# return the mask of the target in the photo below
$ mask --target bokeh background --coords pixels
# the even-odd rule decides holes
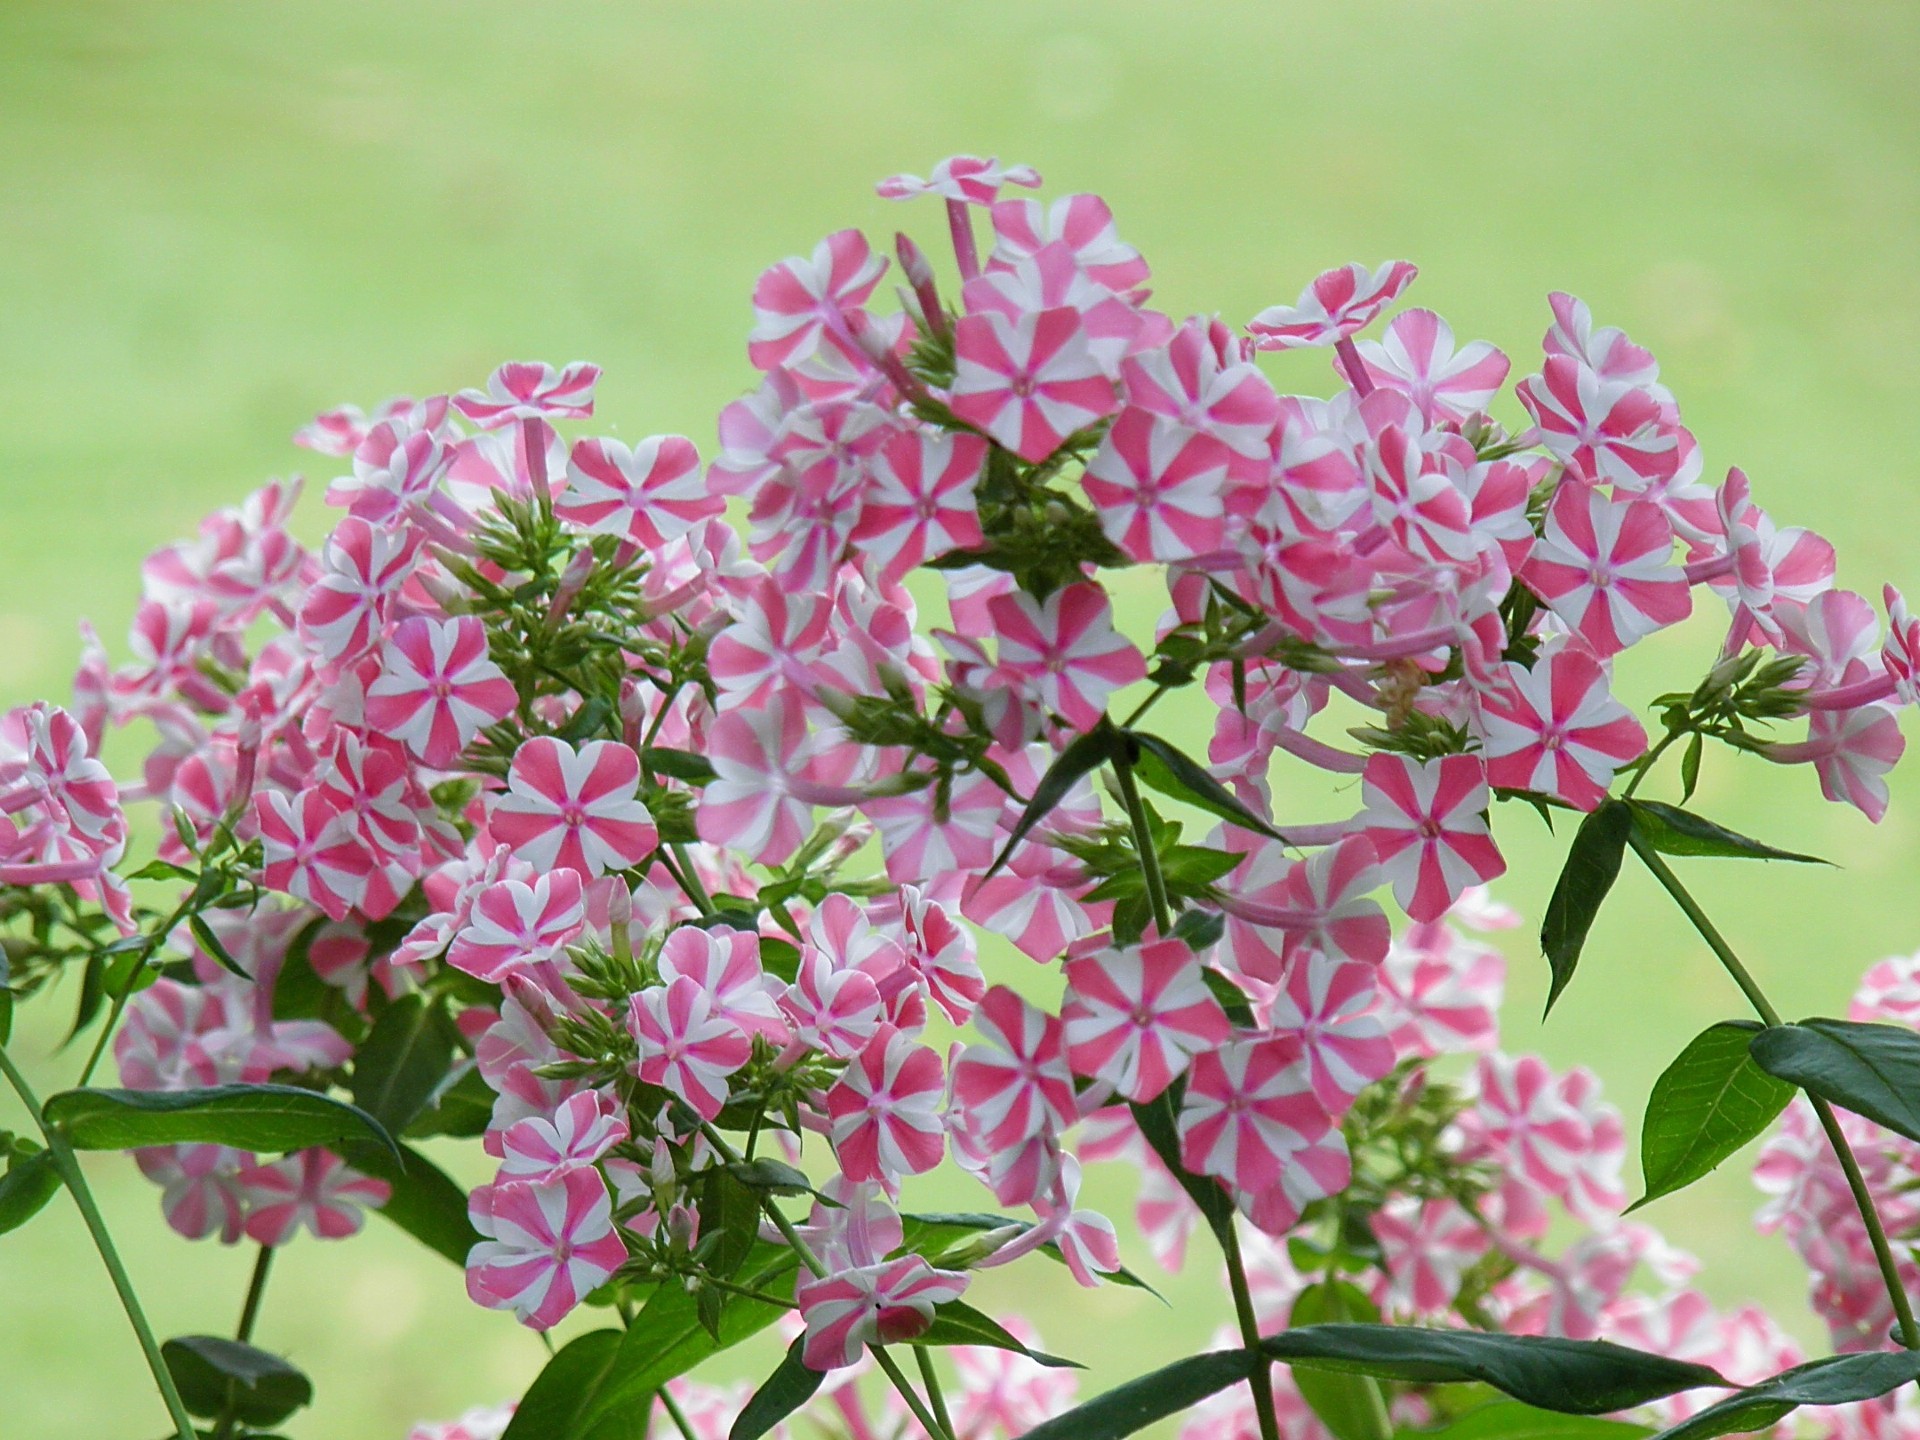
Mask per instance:
[[[677,430],[710,445],[717,408],[752,385],[743,347],[751,282],[764,266],[847,224],[941,240],[938,207],[888,207],[871,183],[964,149],[1037,165],[1055,194],[1096,189],[1153,264],[1159,304],[1241,320],[1334,263],[1406,255],[1423,268],[1413,298],[1533,365],[1551,288],[1571,289],[1656,352],[1714,471],[1739,462],[1775,516],[1821,530],[1840,546],[1842,584],[1919,583],[1920,445],[1920,10],[1907,3],[1496,3],[926,4],[84,3],[8,0],[0,25],[0,706],[66,693],[80,616],[93,617],[119,659],[142,555],[273,474],[334,472],[287,439],[318,408],[477,383],[502,358],[593,359],[606,367],[597,424],[625,436]],[[310,1369],[321,1390],[294,1435],[398,1440],[412,1420],[518,1392],[544,1353],[509,1317],[472,1309],[452,1268],[377,1222],[354,1244],[297,1244],[281,1260],[258,1337]],[[1870,960],[1920,945],[1920,776],[1899,777],[1893,814],[1878,828],[1820,800],[1811,775],[1712,754],[1697,803],[1726,824],[1835,858],[1844,871],[1706,866],[1697,889],[1791,1014],[1834,1011]],[[1633,1125],[1659,1067],[1704,1023],[1740,1012],[1736,996],[1643,876],[1629,874],[1600,924],[1580,981],[1542,1026],[1543,965],[1526,931],[1510,936],[1509,1046],[1596,1067]],[[69,1205],[0,1240],[0,1436],[141,1437],[161,1427],[136,1349]],[[1051,1348],[1093,1361],[1090,1388],[1203,1344],[1226,1307],[1209,1265],[1167,1285],[1168,1307],[1131,1291],[1081,1295],[1051,1266],[991,1282],[1036,1317]],[[161,1334],[226,1330],[236,1315],[249,1256],[175,1240],[130,1165],[103,1158],[91,1167]],[[1801,1278],[1781,1241],[1755,1236],[1744,1160],[1646,1215],[1707,1262],[1703,1284],[1719,1300],[1765,1300],[1811,1340]],[[1512,870],[1498,892],[1537,920],[1565,841],[1507,815]],[[1718,639],[1711,619],[1644,647],[1629,689],[1691,682]],[[70,996],[54,998],[16,1043],[47,1086],[70,1084],[77,1056],[50,1052]],[[1284,388],[1323,387],[1319,361],[1275,368]]]

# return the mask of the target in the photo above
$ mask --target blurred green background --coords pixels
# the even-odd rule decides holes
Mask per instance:
[[[1154,265],[1158,304],[1243,319],[1330,264],[1405,255],[1422,265],[1414,300],[1534,365],[1549,289],[1571,289],[1655,351],[1714,472],[1740,462],[1775,516],[1822,530],[1841,547],[1842,582],[1876,595],[1883,578],[1920,586],[1913,544],[1920,437],[1920,11],[1910,4],[1668,3],[758,4],[9,4],[0,9],[0,524],[0,705],[65,693],[79,616],[96,619],[118,659],[143,554],[272,474],[335,472],[286,439],[317,408],[477,383],[502,358],[593,359],[606,367],[597,425],[626,436],[681,430],[710,445],[716,408],[752,384],[742,342],[757,272],[845,224],[941,241],[938,207],[888,207],[871,182],[965,149],[1037,165],[1055,194],[1096,189]],[[506,1317],[469,1307],[456,1272],[377,1223],[362,1241],[291,1248],[269,1294],[259,1338],[310,1369],[321,1389],[295,1435],[397,1440],[411,1421],[518,1391],[543,1360],[540,1344]],[[1882,827],[1820,802],[1811,776],[1712,755],[1698,803],[1722,822],[1841,860],[1845,872],[1707,867],[1697,890],[1791,1013],[1835,1010],[1871,959],[1920,945],[1920,782],[1910,768]],[[71,1207],[62,1204],[0,1243],[0,1436],[98,1439],[156,1433],[162,1416]],[[1544,1028],[1542,965],[1525,931],[1512,938],[1508,1046],[1595,1066],[1631,1118],[1666,1057],[1738,999],[1643,877],[1629,874],[1600,925],[1583,975]],[[1049,1266],[991,1282],[1035,1316],[1051,1348],[1094,1361],[1091,1388],[1203,1343],[1226,1306],[1208,1263],[1168,1287],[1171,1309],[1123,1291],[1084,1296]],[[237,1312],[248,1256],[173,1240],[130,1165],[91,1166],[160,1333],[227,1330]],[[1792,1256],[1748,1225],[1756,1197],[1738,1163],[1646,1216],[1708,1261],[1703,1284],[1720,1300],[1763,1299],[1813,1339]],[[1506,815],[1512,873],[1499,893],[1537,919],[1564,843]],[[1718,639],[1710,619],[1633,656],[1628,693],[1691,680]],[[19,1043],[45,1085],[70,1084],[77,1057],[47,1055],[58,1016],[44,1012]],[[1275,367],[1283,386],[1323,388],[1319,361]],[[1297,804],[1325,816],[1345,804],[1319,786]]]

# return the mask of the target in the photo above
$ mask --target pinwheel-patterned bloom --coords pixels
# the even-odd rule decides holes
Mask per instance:
[[[413,569],[418,541],[418,532],[378,527],[351,515],[337,525],[322,553],[322,573],[304,598],[299,615],[300,632],[328,661],[347,663],[373,649],[383,637],[394,600]]]
[[[661,1086],[682,1100],[705,1120],[712,1120],[726,1103],[728,1078],[751,1058],[751,1040],[739,1026],[717,1015],[712,1001],[695,980],[680,976],[669,984],[651,987],[630,998],[628,1026],[639,1047],[638,1076],[647,1083]]]
[[[779,1001],[780,1014],[787,1021],[796,1043],[840,1059],[851,1059],[870,1043],[882,1022],[883,1012],[879,989],[873,977],[858,969],[836,969],[821,952],[810,948],[803,953],[795,981]]]
[[[1274,432],[1281,413],[1281,402],[1264,374],[1244,356],[1242,344],[1223,323],[1195,318],[1186,321],[1164,346],[1129,357],[1122,372],[1128,405],[1211,436],[1231,452],[1230,467],[1237,478],[1264,484],[1271,466]]]
[[[490,1309],[511,1309],[523,1323],[539,1331],[551,1328],[626,1260],[628,1251],[613,1225],[610,1199],[604,1181],[592,1167],[575,1167],[542,1181],[508,1181],[474,1191],[470,1201],[470,1217],[483,1238],[468,1254],[467,1291],[475,1302]]]
[[[1412,263],[1393,260],[1372,271],[1356,262],[1321,273],[1303,292],[1296,305],[1269,307],[1247,325],[1259,349],[1282,349],[1333,345],[1365,327],[1411,283],[1418,271]]]
[[[1293,967],[1268,1010],[1269,1031],[1297,1039],[1314,1094],[1333,1116],[1344,1114],[1359,1091],[1386,1075],[1396,1062],[1395,1048],[1377,1014],[1378,987],[1374,965],[1308,953]]]
[[[1141,562],[1172,562],[1200,557],[1220,547],[1225,531],[1225,497],[1231,453],[1216,438],[1131,406],[1120,413],[1085,470],[1083,485],[1108,539],[1127,556]]]
[[[944,1134],[939,1112],[944,1080],[938,1054],[886,1024],[827,1092],[824,1105],[831,1122],[831,1138],[843,1172],[850,1180],[891,1180],[932,1169],[944,1155]]]
[[[813,357],[833,321],[844,327],[843,312],[857,309],[869,296],[886,268],[886,258],[872,254],[866,238],[857,230],[840,230],[820,241],[810,258],[792,257],[766,270],[756,283],[753,295],[755,322],[749,338],[749,358],[758,369],[798,365]]]
[[[956,373],[950,402],[954,413],[1031,463],[1048,458],[1068,436],[1111,414],[1119,406],[1114,387],[1091,351],[1081,313],[1070,306],[1061,306],[1012,318],[992,312],[967,316],[956,327]]]
[[[420,615],[399,622],[381,653],[381,673],[367,691],[367,715],[370,726],[399,740],[431,767],[447,769],[484,726],[510,715],[519,701],[514,687],[489,657],[484,623],[477,617],[463,616],[441,621]]]
[[[1574,358],[1554,355],[1545,362],[1542,374],[1519,383],[1516,393],[1534,417],[1542,444],[1581,481],[1611,483],[1627,491],[1641,491],[1673,475],[1679,462],[1677,427],[1666,426],[1658,395],[1641,385],[1606,379]]]
[[[1384,870],[1392,878],[1396,900],[1414,920],[1436,921],[1468,885],[1486,882],[1505,872],[1505,865],[1490,835],[1485,813],[1490,797],[1484,765],[1477,757],[1456,755],[1425,762],[1383,752],[1368,759],[1363,778],[1364,810],[1361,821]]]
[[[1483,751],[1491,784],[1552,795],[1586,811],[1597,807],[1604,797],[1616,770],[1644,753],[1648,741],[1644,730],[1628,709],[1612,696],[1606,669],[1588,654],[1567,647],[1546,656],[1529,671],[1516,663],[1505,665],[1506,687],[1488,700],[1482,717]]]
[[[708,999],[716,1016],[746,1032],[784,1041],[787,1032],[775,1005],[775,988],[762,968],[758,935],[725,927],[708,928],[683,926],[670,933],[657,959],[662,981],[669,984],[683,977],[694,982]]]
[[[1285,1169],[1294,1156],[1329,1135],[1330,1116],[1314,1094],[1299,1042],[1289,1036],[1237,1040],[1196,1055],[1189,1069],[1179,1121],[1183,1164],[1197,1173],[1217,1176],[1241,1194],[1252,1195],[1281,1186]]]
[[[933,1269],[922,1257],[911,1255],[891,1261],[845,1270],[801,1283],[794,1296],[806,1328],[802,1357],[807,1368],[823,1372],[854,1364],[868,1345],[911,1341],[929,1329],[937,1303],[958,1299],[968,1285],[965,1274]]]
[[[1574,1170],[1591,1140],[1591,1124],[1566,1097],[1550,1068],[1537,1056],[1510,1057],[1493,1054],[1482,1058],[1476,1073],[1479,1132],[1503,1165],[1512,1169],[1531,1186],[1545,1194],[1565,1196]]]
[[[598,366],[576,361],[560,370],[544,362],[509,362],[495,369],[484,390],[472,389],[461,391],[454,402],[461,412],[483,428],[496,428],[524,418],[582,418],[592,414],[594,388],[601,373]]]
[[[279,791],[263,791],[254,796],[254,815],[264,848],[265,863],[262,877],[269,888],[310,902],[334,920],[343,920],[364,893],[372,866],[366,852],[354,841],[352,819],[315,788],[290,797]]]
[[[725,501],[710,492],[700,472],[699,458],[693,443],[683,436],[650,436],[632,448],[612,439],[584,440],[574,446],[569,457],[566,488],[554,501],[556,515],[591,532],[615,535],[648,548],[656,548],[686,533],[702,520],[722,513]]]
[[[1119,1094],[1136,1103],[1152,1100],[1185,1070],[1191,1056],[1226,1043],[1232,1031],[1225,1014],[1203,980],[1199,961],[1183,940],[1163,938],[1132,949],[1109,949],[1067,962],[1067,990],[1061,1013],[1072,1068],[1086,1077],[1110,1080]]]
[[[1026,165],[1001,166],[997,158],[968,155],[956,155],[939,161],[925,178],[909,174],[899,174],[878,182],[875,192],[884,198],[900,200],[931,194],[949,201],[981,206],[992,205],[1002,186],[1011,185],[1033,188],[1042,183],[1038,171]]]
[[[1650,501],[1611,499],[1597,488],[1563,483],[1550,504],[1544,530],[1520,576],[1603,660],[1659,629],[1685,619],[1691,610],[1691,593],[1683,570],[1672,562],[1673,538],[1670,523],[1658,505]]]
[[[493,835],[538,869],[561,866],[591,877],[636,866],[656,845],[659,837],[644,804],[637,799],[639,760],[632,748],[614,741],[588,741],[577,749],[559,738],[544,736],[525,741],[515,753],[508,777],[508,792],[493,799],[488,819]]]
[[[538,1182],[552,1179],[565,1169],[595,1163],[614,1145],[626,1139],[630,1131],[624,1113],[610,1097],[597,1090],[587,1090],[566,1098],[550,1117],[528,1116],[508,1127],[501,1136],[501,1176]]]
[[[976,436],[901,431],[876,455],[853,539],[878,563],[883,580],[896,581],[926,560],[981,545],[983,537],[973,495],[987,454],[987,444]]]
[[[1115,292],[1125,292],[1147,280],[1149,268],[1137,249],[1120,239],[1109,206],[1097,195],[1080,194],[1061,197],[1048,204],[1032,199],[1005,199],[992,206],[992,223],[998,242],[989,261],[995,265],[1013,265],[1050,247],[1059,247],[1089,281]]]
[[[1147,667],[1139,650],[1113,628],[1111,608],[1105,592],[1093,582],[1065,586],[1037,602],[1024,591],[994,596],[988,607],[999,642],[1002,665],[1025,678],[1042,704],[1081,732],[1092,728],[1104,712],[1108,697],[1116,690],[1144,678]]]
[[[1430,310],[1414,309],[1398,314],[1388,325],[1381,342],[1363,341],[1356,345],[1369,377],[1376,386],[1406,393],[1427,423],[1446,420],[1457,423],[1485,408],[1506,379],[1510,367],[1507,357],[1486,341],[1474,341],[1456,350],[1453,331],[1446,321]]]
[[[1421,1201],[1410,1196],[1396,1196],[1370,1222],[1380,1244],[1390,1281],[1387,1294],[1392,1305],[1423,1315],[1442,1315],[1456,1298],[1467,1270],[1485,1255],[1494,1243],[1486,1228],[1454,1200]]]
[[[498,982],[508,971],[557,958],[562,948],[579,933],[585,922],[582,874],[570,868],[558,868],[539,874],[531,883],[508,877],[484,889],[478,896],[466,925],[457,932],[448,954],[448,964],[488,982]]]
[[[303,1227],[321,1239],[340,1239],[358,1232],[363,1222],[362,1207],[380,1207],[392,1194],[388,1182],[354,1172],[339,1157],[322,1148],[306,1149],[279,1161],[250,1168],[242,1177],[255,1202],[246,1220],[246,1233],[257,1243],[270,1246],[284,1245]]]
[[[1060,1133],[1077,1119],[1073,1085],[1060,1019],[1031,1004],[1003,985],[989,989],[973,1015],[974,1024],[986,1038],[986,1043],[967,1046],[953,1063],[952,1082],[956,1101],[965,1108],[973,1132],[991,1146],[1007,1149],[1039,1136]]]

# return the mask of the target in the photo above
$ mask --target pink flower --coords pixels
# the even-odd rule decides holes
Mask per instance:
[[[1578,479],[1591,483],[1611,483],[1628,492],[1643,491],[1674,475],[1679,462],[1677,425],[1667,423],[1658,394],[1639,384],[1607,379],[1573,357],[1555,356],[1546,359],[1542,374],[1520,382],[1515,393],[1534,418],[1541,444]]]
[[[319,653],[336,664],[347,664],[372,650],[383,637],[398,594],[413,571],[418,545],[418,532],[376,526],[350,515],[339,522],[322,552],[322,572],[304,598],[299,613],[299,634]]]
[[[841,313],[861,307],[887,266],[886,258],[873,255],[863,234],[850,228],[824,238],[809,259],[794,256],[767,269],[759,278],[752,293],[755,322],[748,339],[751,364],[762,370],[797,366],[813,357],[834,321],[844,327]]]
[[[994,596],[987,607],[999,640],[1001,664],[1027,681],[1042,705],[1080,731],[1090,730],[1104,714],[1107,700],[1116,690],[1145,678],[1146,666],[1140,651],[1113,628],[1111,608],[1104,590],[1096,582],[1080,582],[1052,592],[1041,602],[1022,590]]]
[[[738,1025],[716,1014],[712,1001],[695,979],[680,977],[637,993],[629,1000],[628,1027],[638,1044],[639,1062],[635,1071],[644,1082],[665,1088],[706,1120],[712,1120],[724,1106],[728,1092],[727,1079],[751,1059],[751,1039]]]
[[[832,1143],[842,1171],[850,1180],[895,1180],[903,1175],[922,1173],[935,1167],[944,1155],[944,1132],[938,1111],[944,1084],[939,1056],[889,1025],[882,1025],[864,1051],[852,1061],[824,1097]]]
[[[485,390],[471,389],[460,391],[453,402],[462,413],[486,430],[527,418],[582,418],[592,414],[594,389],[601,372],[597,366],[577,361],[560,370],[544,362],[507,362],[491,373]]]
[[[1008,184],[1030,188],[1039,187],[1042,178],[1031,166],[1001,166],[997,159],[968,155],[956,155],[939,161],[926,178],[908,174],[898,174],[876,183],[876,193],[883,198],[901,200],[927,195],[936,195],[948,201],[981,206],[991,205],[1002,187]]]
[[[987,455],[987,444],[975,436],[920,430],[896,432],[874,458],[859,518],[852,535],[853,542],[876,564],[883,581],[894,582],[925,561],[981,545],[983,537],[975,504],[975,489]]]
[[[1448,1310],[1458,1294],[1468,1269],[1486,1255],[1494,1242],[1485,1227],[1453,1200],[1422,1200],[1398,1194],[1371,1218],[1373,1232],[1380,1245],[1389,1281],[1384,1304],[1398,1310],[1437,1317]]]
[[[529,883],[506,877],[480,892],[466,925],[456,933],[446,959],[451,966],[488,982],[498,983],[507,973],[558,958],[566,944],[581,932],[585,922],[582,875],[573,869],[557,868],[542,873]]]
[[[212,1144],[143,1147],[132,1152],[142,1175],[162,1188],[161,1207],[166,1224],[185,1239],[196,1240],[218,1235],[223,1244],[237,1244],[244,1233],[249,1192],[242,1175],[251,1164],[251,1157],[240,1151]]]
[[[823,1372],[854,1364],[867,1345],[907,1342],[924,1333],[932,1323],[934,1306],[960,1297],[968,1282],[964,1274],[933,1269],[917,1254],[845,1270],[801,1282],[794,1295],[806,1328],[802,1357],[807,1368]]]
[[[302,1226],[321,1239],[340,1239],[358,1232],[363,1222],[361,1206],[378,1207],[386,1202],[392,1190],[387,1182],[354,1172],[337,1156],[322,1148],[312,1148],[246,1171],[242,1180],[255,1201],[246,1221],[246,1234],[258,1244],[276,1246],[289,1242]]]
[[[795,1043],[838,1059],[851,1060],[872,1041],[882,1021],[882,1002],[875,979],[860,969],[836,969],[822,952],[810,947],[803,951],[796,979],[779,1001],[780,1012],[792,1030]]]
[[[1231,1036],[1231,1025],[1204,981],[1199,961],[1182,939],[1160,939],[1133,949],[1107,949],[1066,963],[1067,994],[1060,1013],[1073,1070],[1089,1078],[1109,1081],[1120,1095],[1136,1103],[1152,1100],[1186,1069],[1192,1055],[1223,1045]]]
[[[1504,1171],[1546,1195],[1565,1196],[1580,1158],[1592,1141],[1592,1125],[1566,1097],[1548,1065],[1537,1056],[1511,1057],[1492,1054],[1481,1059],[1475,1075],[1477,1092],[1476,1129]]]
[[[343,920],[364,893],[373,866],[369,856],[354,840],[352,818],[327,799],[318,789],[309,789],[291,798],[279,791],[261,791],[254,796],[254,816],[263,845],[265,863],[262,878],[268,888],[311,902],[333,920]]]
[[[1195,317],[1182,324],[1163,348],[1153,348],[1127,358],[1121,370],[1127,404],[1212,437],[1231,452],[1229,466],[1236,479],[1264,485],[1271,467],[1274,436],[1282,405],[1264,374],[1244,356],[1243,345],[1221,321]]]
[[[1582,810],[1593,810],[1605,797],[1615,771],[1646,752],[1647,736],[1637,719],[1610,693],[1608,671],[1587,653],[1565,647],[1542,658],[1531,671],[1513,662],[1504,666],[1505,690],[1487,699],[1481,721],[1488,782],[1507,788],[1534,791],[1564,800]]]
[[[1401,1058],[1493,1049],[1498,1033],[1498,1012],[1506,970],[1500,952],[1464,941],[1448,924],[1415,925],[1403,942],[1396,942],[1378,969],[1382,993],[1382,1016]]]
[[[491,799],[488,825],[493,836],[538,870],[562,866],[590,877],[634,867],[658,845],[658,835],[645,805],[636,798],[640,772],[638,757],[630,747],[613,741],[589,741],[577,748],[553,736],[530,738],[516,751],[508,774],[508,792]]]
[[[500,1177],[537,1182],[552,1180],[567,1169],[593,1164],[630,1134],[624,1114],[610,1097],[597,1090],[584,1090],[565,1099],[550,1117],[528,1115],[508,1127],[501,1137],[502,1158]]]
[[[1278,349],[1327,346],[1347,338],[1366,325],[1410,284],[1418,270],[1409,262],[1393,260],[1372,271],[1356,262],[1322,273],[1305,289],[1296,305],[1269,307],[1247,324],[1258,349]]]
[[[648,437],[632,448],[612,439],[586,439],[573,446],[568,462],[566,487],[554,500],[555,515],[590,532],[614,535],[654,550],[724,510],[724,499],[710,491],[700,470],[698,453],[691,441],[679,435]]]
[[[999,846],[999,826],[1007,810],[1007,796],[990,776],[976,774],[969,776],[945,776],[902,794],[872,798],[862,810],[880,831],[888,876],[899,882],[983,870],[990,864]]]
[[[476,1304],[495,1309],[511,1309],[522,1322],[537,1330],[550,1329],[611,1275],[627,1258],[626,1246],[615,1229],[606,1184],[595,1169],[575,1166],[541,1182],[507,1181],[472,1192],[469,1215],[483,1238],[468,1254],[467,1291]]]
[[[1388,325],[1381,342],[1363,341],[1356,345],[1368,376],[1378,388],[1397,390],[1407,395],[1428,425],[1439,421],[1462,422],[1475,412],[1483,411],[1504,383],[1510,367],[1507,357],[1486,341],[1474,341],[1456,351],[1453,331],[1444,319],[1428,309],[1413,309],[1397,315]]]
[[[1375,966],[1314,953],[1305,955],[1293,967],[1268,1010],[1267,1024],[1271,1033],[1293,1037],[1299,1043],[1315,1095],[1332,1115],[1344,1114],[1360,1090],[1389,1073],[1397,1059],[1394,1046],[1377,1014],[1378,989]]]
[[[1691,610],[1691,595],[1684,571],[1672,562],[1673,533],[1664,512],[1651,501],[1611,499],[1595,487],[1563,482],[1549,506],[1544,531],[1522,571],[1521,579],[1604,660],[1662,627],[1684,620]]]
[[[1049,248],[1059,246],[1090,281],[1113,292],[1127,292],[1148,279],[1148,266],[1136,248],[1120,240],[1109,206],[1097,195],[1080,194],[1061,197],[1048,204],[1032,199],[1007,199],[992,205],[991,219],[997,242],[989,259],[991,268],[1010,267]]]
[[[1226,493],[1232,454],[1218,439],[1133,406],[1121,411],[1085,470],[1082,483],[1108,539],[1131,559],[1142,562],[1173,562],[1200,557],[1220,548],[1225,535]]]
[[[1505,865],[1491,837],[1485,814],[1490,797],[1484,764],[1473,756],[1455,755],[1424,762],[1389,753],[1378,753],[1369,758],[1363,776],[1364,811],[1360,820],[1384,870],[1393,879],[1395,898],[1413,920],[1436,921],[1469,885],[1487,882],[1505,872]]]
[[[368,725],[399,740],[431,767],[443,769],[454,764],[460,753],[484,726],[507,717],[518,705],[516,689],[489,657],[484,624],[477,616],[461,616],[442,621],[419,615],[399,622],[381,653],[381,673],[366,692]]]
[[[1012,319],[997,313],[972,314],[960,320],[956,328],[956,371],[950,401],[953,413],[1034,464],[1055,452],[1067,437],[1112,413],[1119,407],[1114,388],[1090,350],[1081,314],[1071,307],[1061,306]]]
[[[1332,1124],[1326,1110],[1315,1097],[1299,1043],[1290,1037],[1240,1039],[1196,1055],[1188,1072],[1179,1121],[1183,1165],[1196,1173],[1217,1176],[1242,1195],[1253,1195],[1282,1185],[1293,1156],[1328,1136]]]
[[[717,775],[701,792],[696,818],[699,834],[706,842],[729,847],[763,865],[781,865],[795,852],[810,825],[814,803],[848,804],[865,798],[859,790],[829,783],[821,776],[815,744],[809,736],[805,711],[797,696],[777,695],[757,707],[728,709],[716,719],[708,736],[707,756]]]
[[[968,1045],[953,1064],[952,1082],[955,1101],[965,1109],[972,1131],[994,1148],[1011,1148],[1039,1136],[1058,1135],[1078,1118],[1060,1019],[1030,1004],[1004,985],[989,989],[972,1017],[988,1043]]]
[[[694,982],[709,1002],[714,1015],[748,1033],[783,1042],[788,1035],[775,1003],[775,985],[762,969],[759,935],[726,927],[681,926],[669,933],[657,960],[663,983],[670,984],[683,977]]]

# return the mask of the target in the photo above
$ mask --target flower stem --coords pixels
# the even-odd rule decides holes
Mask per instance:
[[[1920,1326],[1899,1275],[1896,1258],[1869,1188],[1831,1104],[1810,1092],[1807,1097],[1835,1154],[1864,1225],[1896,1318],[1903,1347],[1920,1350]],[[1684,913],[1742,991],[1764,1023],[1770,1027],[1784,1024],[1779,1012],[1769,1002],[1750,973],[1665,861],[1636,833],[1628,842]]]
[[[255,1263],[234,1338],[243,1343],[250,1341],[256,1324],[275,1252],[274,1246],[262,1245]]]
[[[700,1440],[699,1434],[693,1426],[690,1419],[664,1385],[656,1393],[657,1397],[676,1429],[685,1440]]]
[[[928,1402],[944,1433],[948,1435],[957,1435],[930,1352],[925,1346],[915,1346],[914,1350]]]
[[[117,1292],[177,1432],[178,1440],[195,1440],[195,1426],[180,1397],[156,1339],[108,1231],[73,1150],[62,1132],[47,1124],[35,1094],[2,1045],[0,1048],[0,1068],[45,1139],[53,1162],[81,1214]]]
[[[1230,1218],[1219,1234],[1227,1267],[1236,1315],[1243,1342],[1257,1359],[1249,1382],[1262,1440],[1279,1440],[1280,1432],[1271,1381],[1271,1363],[1260,1350],[1261,1336],[1234,1221]]]
[[[1123,756],[1116,756],[1111,763],[1121,798],[1129,819],[1135,846],[1158,932],[1163,939],[1172,935],[1172,916],[1164,877],[1160,869],[1159,858],[1146,811],[1133,776],[1130,762]]]
[[[953,1440],[952,1431],[938,1420],[927,1408],[898,1364],[883,1346],[876,1344],[869,1347],[876,1361],[926,1432],[939,1440]]]

